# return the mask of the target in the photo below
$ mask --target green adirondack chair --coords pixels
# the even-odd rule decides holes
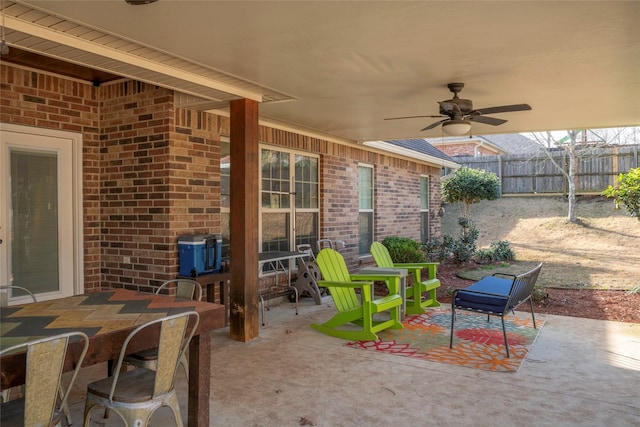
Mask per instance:
[[[436,289],[441,285],[440,281],[436,277],[438,263],[434,262],[418,263],[394,263],[386,247],[381,242],[373,242],[371,246],[370,251],[378,267],[391,268],[401,268],[409,270],[413,273],[413,284],[406,289],[406,314],[423,314],[427,308],[439,307],[440,305],[436,298]],[[428,279],[422,280],[421,274],[423,269],[428,269]],[[428,293],[425,299],[422,298],[424,293]]]
[[[390,328],[402,330],[403,326],[399,319],[400,307],[403,303],[402,298],[398,293],[397,278],[391,281],[388,275],[375,278],[371,275],[361,276],[350,274],[345,263],[343,256],[338,252],[332,249],[323,249],[316,258],[316,262],[320,270],[323,280],[318,281],[318,286],[327,288],[334,302],[338,312],[329,320],[321,324],[311,324],[312,328],[328,335],[349,340],[376,340],[378,331]],[[389,295],[377,298],[373,294],[373,283],[374,279],[391,283]],[[367,281],[357,280],[363,277],[367,277]],[[356,294],[356,289],[360,289],[360,295]]]

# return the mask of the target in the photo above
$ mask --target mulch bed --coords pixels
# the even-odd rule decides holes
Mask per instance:
[[[605,320],[636,323],[640,323],[640,294],[631,294],[625,291],[577,289],[566,289],[546,288],[547,296],[543,301],[534,304],[535,313],[542,313]],[[441,282],[441,286],[438,290],[438,298],[441,303],[451,303],[450,293],[454,290],[469,286],[473,281],[458,277],[456,273],[461,270],[471,268],[471,265],[461,266],[451,262],[447,262],[438,266],[438,277]]]

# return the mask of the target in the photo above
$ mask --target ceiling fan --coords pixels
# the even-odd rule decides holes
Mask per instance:
[[[386,118],[385,120],[392,120],[429,117],[434,118],[446,117],[444,119],[434,122],[420,130],[423,131],[434,128],[441,124],[445,134],[458,136],[470,132],[472,121],[497,126],[507,122],[507,120],[484,116],[490,114],[519,111],[532,110],[528,104],[518,104],[501,106],[478,109],[473,109],[473,105],[471,100],[458,98],[458,94],[465,85],[462,83],[449,83],[447,86],[454,95],[452,99],[444,101],[438,102],[440,115],[407,116],[403,117]]]

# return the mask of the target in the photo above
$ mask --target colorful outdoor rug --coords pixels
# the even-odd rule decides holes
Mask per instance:
[[[457,316],[452,350],[449,346],[451,319],[451,311],[447,309],[433,309],[422,315],[410,316],[403,321],[404,330],[386,330],[378,333],[378,341],[359,341],[347,342],[347,346],[426,360],[458,365],[485,370],[510,372],[517,371],[537,336],[544,323],[544,319],[536,318],[537,329],[533,329],[533,323],[530,315],[510,315],[505,317],[505,325],[511,358],[506,357],[500,318],[491,316],[491,321],[487,323],[487,316],[463,311],[456,311]]]

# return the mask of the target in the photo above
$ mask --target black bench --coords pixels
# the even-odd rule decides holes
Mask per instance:
[[[531,296],[543,263],[533,269],[521,275],[512,275],[499,273],[486,277],[466,288],[454,291],[452,302],[452,314],[450,344],[450,349],[452,347],[456,309],[486,314],[488,322],[491,315],[500,317],[502,321],[502,326],[507,356],[510,358],[504,321],[504,315],[510,311],[514,311],[519,305],[528,300],[530,305],[534,328],[536,327],[532,301]]]

